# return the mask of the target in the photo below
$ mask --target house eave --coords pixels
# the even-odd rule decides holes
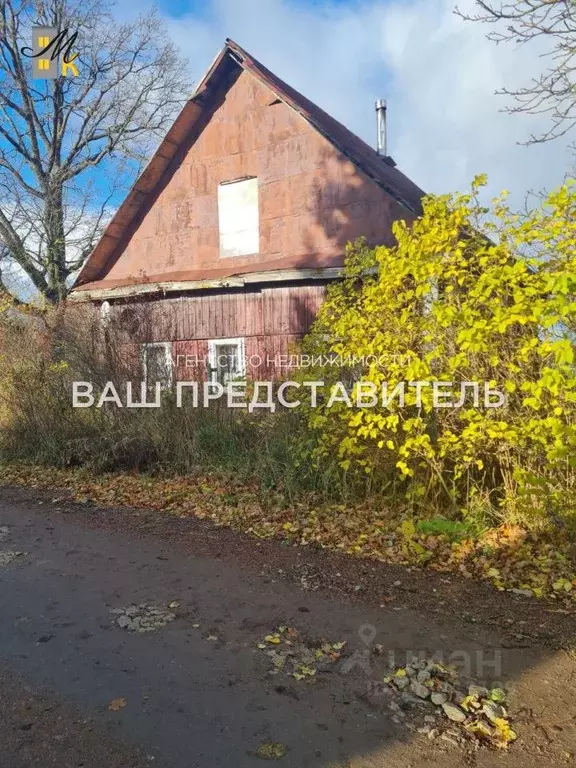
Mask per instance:
[[[68,300],[77,302],[132,298],[138,296],[150,294],[163,294],[242,288],[248,285],[254,285],[270,283],[298,282],[313,280],[334,280],[342,277],[344,273],[344,267],[326,267],[322,268],[262,271],[215,279],[174,281],[158,281],[96,289],[83,289],[79,287],[73,290],[68,296]]]

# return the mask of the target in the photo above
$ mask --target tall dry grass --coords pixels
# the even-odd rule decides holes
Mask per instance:
[[[177,407],[174,392],[164,391],[160,408],[119,408],[111,403],[99,408],[73,408],[72,389],[73,381],[91,381],[97,393],[109,382],[113,382],[118,392],[124,394],[126,381],[132,381],[137,392],[143,375],[138,346],[153,337],[152,321],[144,309],[129,329],[103,325],[97,312],[71,305],[44,313],[4,316],[0,341],[0,461],[23,460],[60,467],[83,466],[96,471],[135,471],[156,474],[199,474],[214,471],[266,487],[282,488],[290,497],[313,491],[328,497],[344,497],[350,492],[335,460],[314,467],[308,460],[311,437],[302,418],[295,412],[249,414],[215,404],[209,408]]]

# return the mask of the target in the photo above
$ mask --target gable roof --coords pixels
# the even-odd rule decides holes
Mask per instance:
[[[75,280],[73,290],[99,279],[103,270],[119,256],[128,240],[159,193],[163,177],[176,168],[178,163],[204,126],[214,94],[227,86],[231,76],[238,68],[249,72],[272,91],[276,97],[294,109],[360,170],[369,177],[413,216],[421,213],[421,200],[425,193],[407,177],[355,134],[275,75],[232,40],[226,39],[224,47],[217,56],[176,119],[146,167],[115,214]]]

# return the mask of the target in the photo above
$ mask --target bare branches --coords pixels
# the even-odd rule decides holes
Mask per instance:
[[[503,89],[499,92],[512,98],[512,105],[506,108],[508,112],[548,116],[548,127],[540,134],[530,135],[527,144],[540,143],[566,136],[576,128],[576,0],[507,0],[503,2],[494,2],[487,0],[476,0],[478,13],[466,14],[457,9],[457,13],[466,20],[485,23],[493,26],[493,31],[486,36],[496,43],[509,42],[522,45],[538,40],[544,41],[548,49],[542,55],[543,71],[526,86],[515,89]]]
[[[140,165],[165,132],[190,93],[186,63],[163,31],[154,11],[129,23],[118,23],[111,14],[112,3],[107,0],[0,0],[0,244],[3,264],[8,256],[28,277],[36,288],[51,300],[60,300],[67,292],[70,276],[77,270],[93,246],[121,192],[131,183]],[[31,63],[20,50],[31,42],[31,27],[37,24],[78,32],[78,77],[61,76],[54,80],[33,80]]]

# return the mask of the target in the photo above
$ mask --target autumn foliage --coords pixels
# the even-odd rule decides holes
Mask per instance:
[[[348,372],[353,399],[365,382],[386,385],[389,393],[400,383],[423,382],[419,392],[407,386],[404,407],[397,397],[375,407],[349,408],[346,402],[309,408],[309,425],[319,439],[315,454],[337,453],[342,468],[354,476],[368,475],[395,498],[403,496],[414,509],[430,512],[432,508],[454,515],[474,516],[479,511],[490,520],[507,519],[538,528],[576,526],[576,372],[574,354],[576,319],[576,187],[567,185],[552,193],[527,215],[512,214],[503,196],[484,209],[476,197],[484,179],[478,178],[470,194],[427,198],[423,216],[411,227],[400,221],[394,225],[397,246],[368,249],[359,243],[349,249],[346,280],[332,287],[306,346],[310,352],[376,361]],[[451,382],[452,407],[439,406],[433,391],[433,382]],[[506,395],[502,407],[484,407],[484,388]],[[324,370],[317,375],[340,377],[343,372]],[[465,382],[477,383],[480,403],[474,403],[474,388]],[[454,408],[462,391],[467,397]]]

